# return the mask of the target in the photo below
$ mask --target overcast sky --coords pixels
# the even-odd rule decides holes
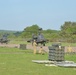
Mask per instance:
[[[34,24],[37,24],[44,29],[50,29],[59,30],[61,25],[63,25],[65,21],[69,21],[76,22],[76,0],[0,0],[0,30],[16,30],[21,31],[28,26],[30,26]]]

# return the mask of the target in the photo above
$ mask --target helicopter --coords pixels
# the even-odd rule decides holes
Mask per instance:
[[[0,42],[1,44],[6,43],[7,45],[9,40],[7,38],[8,35],[4,34],[2,37],[1,39],[0,37]]]
[[[33,38],[27,41],[28,42],[32,42],[32,46],[35,39],[36,42],[38,46],[39,43],[40,44],[44,46],[45,46],[45,44],[48,40],[45,39],[41,32],[42,30],[42,28],[39,28],[38,36],[37,34],[36,36],[33,32],[32,37]]]

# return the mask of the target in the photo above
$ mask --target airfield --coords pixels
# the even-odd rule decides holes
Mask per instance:
[[[51,66],[50,62],[49,64],[38,64],[31,61],[35,60],[43,60],[42,63],[44,60],[48,60],[48,52],[49,50],[47,45],[43,47],[46,52],[44,55],[38,54],[33,54],[33,47],[30,43],[26,45],[26,49],[20,49],[20,44],[15,44],[10,43],[6,44],[0,44],[0,75],[76,75],[76,69],[75,67],[71,68],[72,67],[67,68],[59,66],[60,67],[53,65]],[[76,55],[74,51],[74,53],[75,54],[65,54],[65,60],[72,61],[76,62]],[[65,52],[67,53],[67,48],[69,47],[65,47]],[[73,47],[73,48],[75,52],[76,50],[76,47]],[[38,45],[37,50],[40,48]]]

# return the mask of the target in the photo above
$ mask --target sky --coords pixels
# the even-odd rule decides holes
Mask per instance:
[[[47,29],[60,30],[61,24],[62,26],[65,22],[66,21],[76,22],[76,0],[0,0],[0,30],[10,30],[23,31],[24,29],[25,28],[29,26],[31,26],[35,24],[36,24],[40,27],[45,30]]]

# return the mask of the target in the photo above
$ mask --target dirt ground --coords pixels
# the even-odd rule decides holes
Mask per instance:
[[[4,47],[15,48],[20,48],[20,44],[0,44],[0,47]],[[76,47],[65,47],[65,52],[76,52]],[[27,44],[26,47],[26,49],[30,49],[33,50],[33,46],[31,44]],[[43,46],[43,50],[47,52],[49,51],[48,46]],[[37,46],[37,50],[39,50],[41,46]]]

